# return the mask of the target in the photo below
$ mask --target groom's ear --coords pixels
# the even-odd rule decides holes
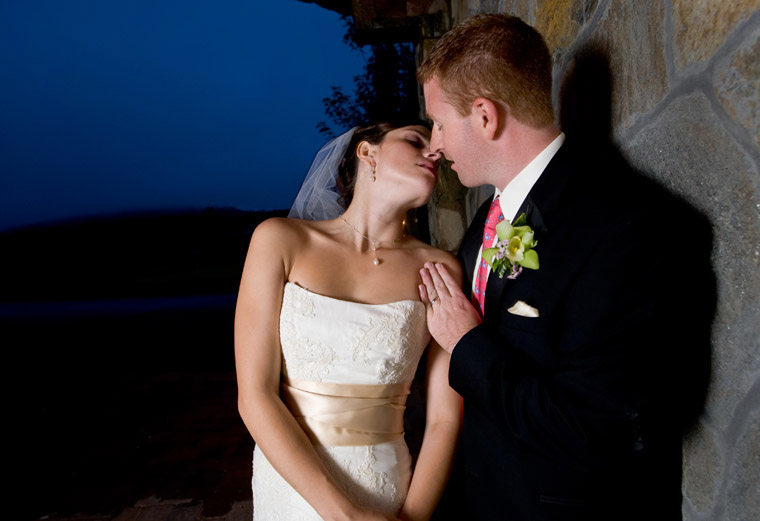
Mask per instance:
[[[475,130],[481,132],[482,137],[488,140],[494,140],[497,136],[500,123],[500,116],[498,108],[494,102],[486,98],[477,98],[473,101],[471,115],[473,119]]]

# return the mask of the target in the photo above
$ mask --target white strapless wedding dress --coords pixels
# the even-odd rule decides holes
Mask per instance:
[[[425,320],[425,306],[420,302],[411,300],[375,305],[350,302],[316,294],[293,283],[286,283],[280,317],[283,381],[281,397],[312,440],[318,453],[335,480],[357,504],[375,508],[394,515],[398,513],[406,497],[411,477],[411,458],[403,436],[403,405],[420,358],[430,339]],[[277,473],[257,446],[253,461],[253,497],[254,521],[278,521],[321,520],[311,506]]]

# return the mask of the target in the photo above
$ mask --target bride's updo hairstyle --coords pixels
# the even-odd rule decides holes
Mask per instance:
[[[393,130],[408,126],[421,126],[430,129],[429,123],[419,120],[389,121],[376,123],[357,128],[354,132],[348,145],[345,153],[338,165],[338,172],[337,187],[341,194],[340,202],[344,208],[348,208],[353,198],[359,163],[357,155],[357,150],[360,143],[365,141],[373,145],[378,145],[382,143],[386,135]]]

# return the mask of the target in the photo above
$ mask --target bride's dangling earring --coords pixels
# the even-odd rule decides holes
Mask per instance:
[[[375,165],[373,164],[371,165],[371,169],[370,182],[374,182],[376,181],[375,170]]]

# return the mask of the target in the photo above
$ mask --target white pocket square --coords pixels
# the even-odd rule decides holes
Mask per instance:
[[[535,317],[539,317],[539,310],[529,305],[522,301],[518,301],[506,311],[519,316],[535,318]]]

